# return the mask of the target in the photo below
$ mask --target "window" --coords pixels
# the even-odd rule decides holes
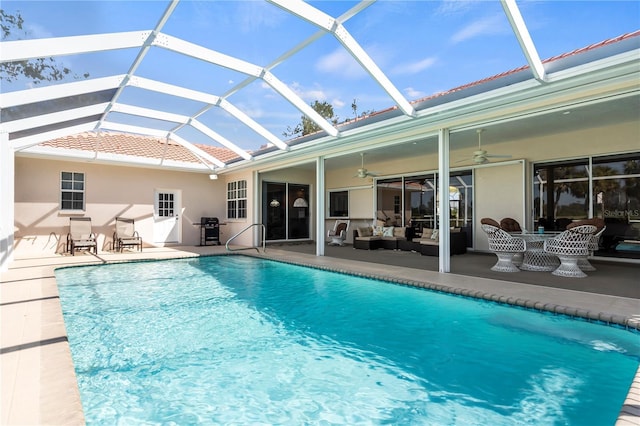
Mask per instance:
[[[228,182],[227,187],[227,219],[239,219],[247,217],[247,184],[246,180],[239,180],[241,181]]]
[[[85,196],[84,192],[85,188],[85,178],[84,173],[70,172],[61,172],[61,197],[60,206],[61,210],[84,210],[84,204]]]
[[[395,195],[394,198],[394,214],[400,214],[401,212],[401,198],[399,195]]]
[[[348,217],[349,213],[348,205],[349,201],[348,191],[334,191],[329,193],[329,217]]]

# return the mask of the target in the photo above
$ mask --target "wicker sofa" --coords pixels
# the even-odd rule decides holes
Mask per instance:
[[[412,242],[416,243],[420,246],[418,250],[422,255],[439,256],[439,235],[438,230],[429,229],[425,228],[420,236],[413,238]],[[467,250],[467,236],[465,231],[460,230],[460,228],[452,228],[450,231],[450,255],[464,254]]]
[[[399,242],[407,240],[407,232],[412,228],[400,227],[387,227],[377,226],[375,227],[370,226],[366,227],[359,227],[353,230],[353,234],[354,248],[358,249],[375,250],[380,248],[396,250],[399,249]]]
[[[439,239],[437,234],[431,229],[424,229],[422,235],[416,235],[413,227],[394,227],[390,230],[385,227],[381,233],[373,227],[361,228],[353,229],[353,234],[354,248],[359,249],[374,250],[382,248],[387,249],[410,251],[420,252],[422,255],[439,256]],[[466,232],[462,231],[458,228],[451,229],[450,240],[450,255],[466,253],[467,241],[467,237]],[[388,232],[385,236],[384,229]]]

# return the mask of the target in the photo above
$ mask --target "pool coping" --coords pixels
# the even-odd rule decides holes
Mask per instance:
[[[578,308],[585,299],[578,298],[574,304],[532,299],[529,293],[505,290],[529,285],[434,272],[345,260],[272,249],[264,253],[229,253],[221,249],[197,252],[173,249],[144,255],[102,256],[95,258],[80,256],[66,262],[53,261],[48,265],[46,259],[36,260],[20,272],[27,276],[17,280],[5,280],[13,274],[3,273],[1,290],[3,294],[2,324],[2,424],[84,424],[80,396],[63,319],[54,271],[60,267],[127,262],[163,260],[214,255],[244,255],[364,277],[446,293],[486,300],[533,310],[546,311],[629,328],[635,332],[640,329],[640,316],[634,309],[639,302],[634,298],[635,305],[614,296],[604,297],[611,300],[603,304]],[[640,365],[618,416],[616,426],[640,425]],[[15,302],[5,303],[7,285],[21,288]],[[5,338],[8,324],[21,324],[11,334],[21,343],[12,345],[11,338]],[[556,291],[574,296],[580,291],[544,289],[547,295]],[[604,295],[594,295],[599,300]]]

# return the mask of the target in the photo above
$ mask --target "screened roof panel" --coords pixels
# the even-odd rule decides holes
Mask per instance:
[[[3,10],[13,14],[19,10],[25,21],[26,34],[13,34],[9,39],[37,39],[39,44],[66,45],[66,41],[46,38],[136,32],[136,47],[55,57],[59,64],[69,67],[79,79],[68,78],[63,82],[41,82],[40,86],[79,88],[65,83],[87,81],[74,96],[64,100],[58,95],[41,101],[3,107],[2,124],[47,114],[46,124],[31,127],[43,130],[60,126],[51,121],[58,117],[62,123],[93,120],[97,113],[86,108],[106,103],[104,122],[151,127],[162,133],[174,130],[188,141],[219,146],[213,135],[219,135],[246,151],[256,151],[277,136],[279,145],[287,128],[296,127],[304,113],[324,126],[324,134],[337,136],[339,131],[353,129],[353,122],[338,129],[328,125],[308,106],[316,100],[331,103],[340,122],[365,112],[384,112],[375,118],[416,115],[415,107],[406,101],[429,99],[414,106],[427,107],[433,103],[433,95],[529,64],[501,2],[413,1],[380,1],[376,2],[318,1],[303,3],[283,0],[222,2],[210,1],[88,1],[3,1]],[[541,1],[517,3],[538,55],[543,59],[637,30],[640,5],[636,2],[571,2]],[[531,79],[531,69],[500,79],[491,78],[483,84],[439,98],[439,102],[480,93],[499,86]],[[2,92],[21,92],[33,86],[23,79],[3,83]],[[186,117],[182,126],[157,117],[164,114],[165,118],[175,114]],[[10,136],[38,134],[37,130],[15,128]],[[113,83],[99,85],[97,79],[113,76]],[[64,111],[77,111],[77,118],[70,118]],[[89,47],[101,48],[102,37]],[[152,117],[142,117],[140,113],[147,111]],[[228,100],[230,108],[220,108]]]

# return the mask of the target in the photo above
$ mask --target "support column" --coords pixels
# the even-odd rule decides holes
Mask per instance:
[[[438,183],[439,203],[438,201],[439,217],[439,222],[438,226],[439,232],[439,272],[446,273],[450,272],[450,226],[449,179],[450,134],[448,129],[440,129],[438,133],[438,174],[439,178]]]
[[[15,199],[14,195],[15,175],[15,153],[9,142],[8,132],[0,129],[0,271],[6,271],[14,256],[14,225]]]
[[[324,256],[325,244],[325,196],[325,160],[324,156],[319,156],[316,160],[316,241],[316,256]]]

